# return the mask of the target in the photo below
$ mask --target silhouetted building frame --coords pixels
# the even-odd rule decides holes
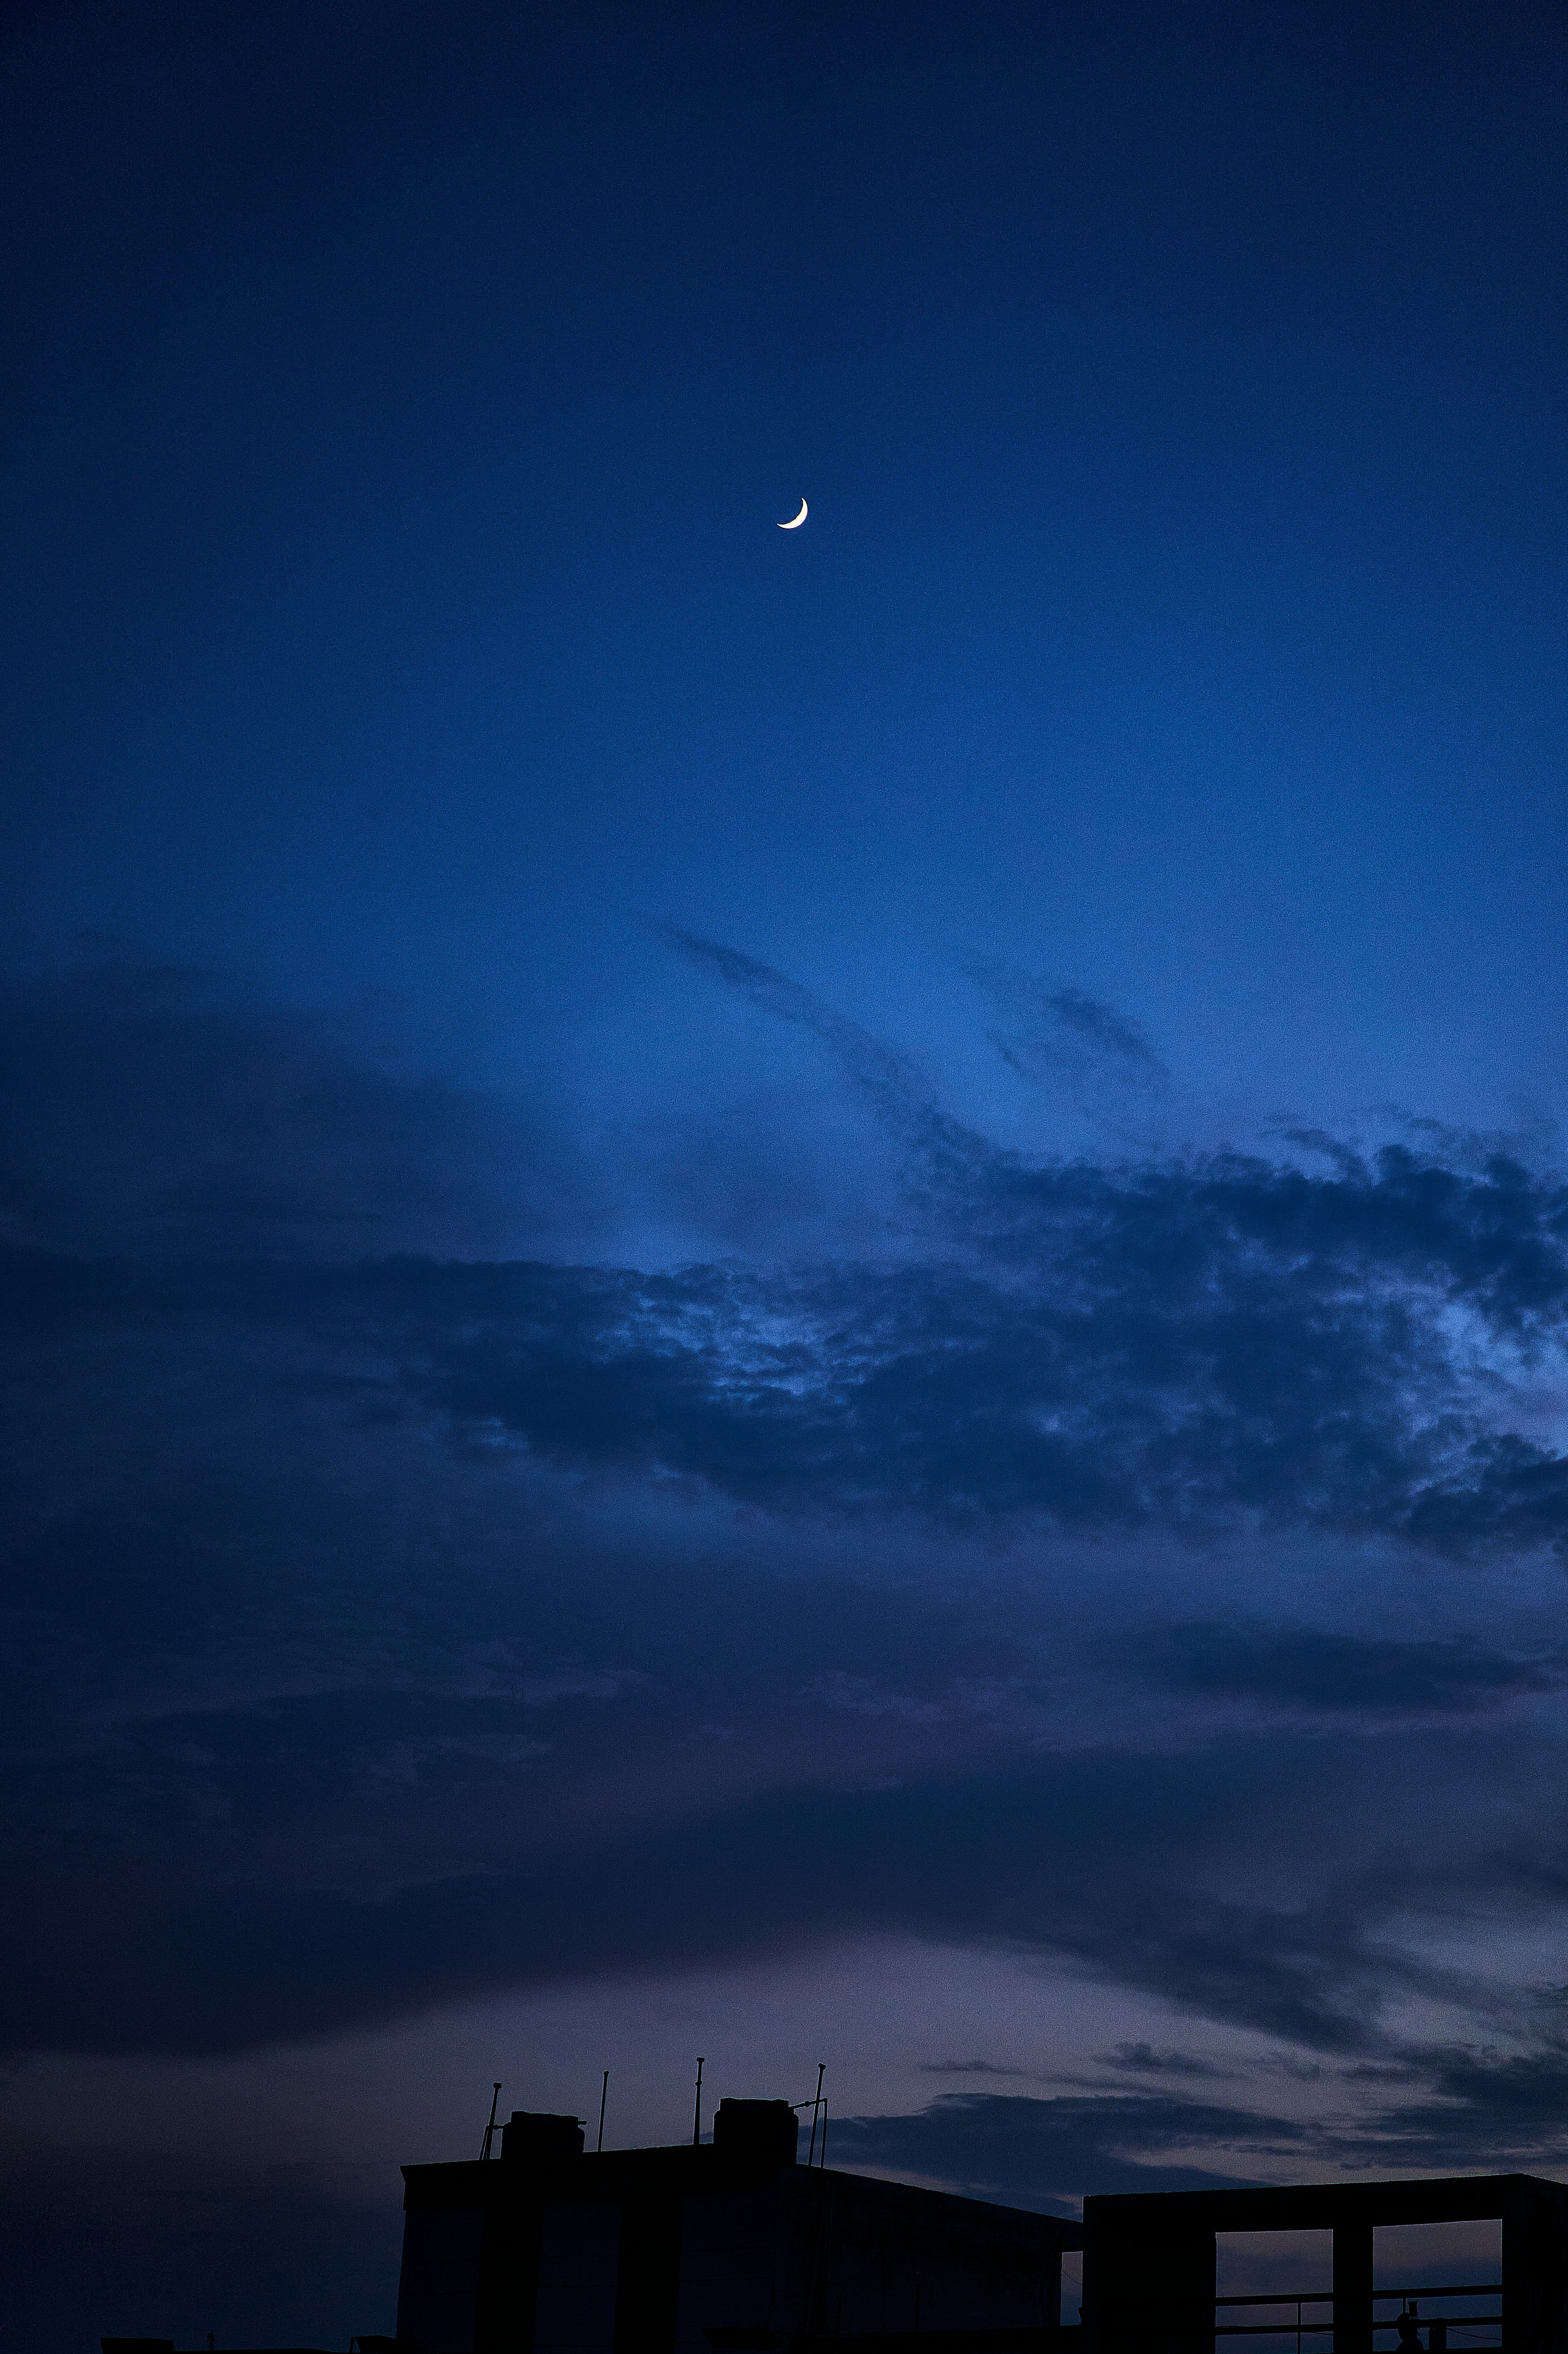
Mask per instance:
[[[1530,2174],[1511,2174],[1190,2192],[1090,2195],[1084,2202],[1083,2322],[1089,2354],[1213,2354],[1217,2233],[1327,2230],[1332,2233],[1332,2320],[1308,2324],[1312,2334],[1332,2327],[1333,2354],[1374,2354],[1374,2329],[1393,2333],[1393,2317],[1379,2320],[1374,2307],[1373,2233],[1378,2227],[1498,2219],[1502,2224],[1501,2342],[1508,2354],[1568,2354],[1568,2187]]]

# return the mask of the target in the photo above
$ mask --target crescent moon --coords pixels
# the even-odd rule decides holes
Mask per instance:
[[[799,514],[789,521],[780,524],[776,527],[786,531],[798,529],[806,520],[808,513],[808,504],[803,495]]]

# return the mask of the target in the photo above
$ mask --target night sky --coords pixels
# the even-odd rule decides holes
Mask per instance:
[[[0,1271],[5,1364],[3,2104],[6,2354],[89,2354],[100,2331],[323,2346],[393,2326],[402,2161],[476,2155],[489,2101],[593,2115],[608,2066],[609,2144],[688,2134],[696,2053],[709,2094],[809,2095],[825,2060],[834,2160],[1052,2209],[1095,2190],[1515,2166],[1568,2179],[1568,15],[1556,4],[700,5],[11,0],[0,31],[5,796],[0,819]]]

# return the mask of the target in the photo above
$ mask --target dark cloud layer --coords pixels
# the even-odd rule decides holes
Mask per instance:
[[[1557,1344],[1568,1288],[1568,1200],[1555,1177],[1509,1160],[1401,1150],[1308,1168],[1248,1155],[1035,1162],[998,1150],[928,1101],[913,1065],[751,959],[688,940],[700,970],[824,1043],[910,1171],[900,1248],[884,1260],[640,1269],[544,1249],[553,1189],[574,1152],[535,1114],[398,1071],[318,1021],[242,1006],[208,985],[130,970],[11,992],[0,1025],[14,1116],[0,1158],[9,1424],[7,1855],[20,1936],[0,1956],[9,2046],[216,2051],[334,2030],[515,1984],[771,1956],[873,1932],[1044,1955],[1202,2018],[1343,2059],[1388,2063],[1401,2001],[1456,1997],[1456,1975],[1411,1959],[1383,1934],[1392,1907],[1427,1900],[1441,1873],[1416,1841],[1392,1870],[1363,1769],[1325,1744],[1325,1726],[1423,1721],[1431,1787],[1459,1787],[1484,1727],[1562,1682],[1550,1645],[1325,1632],[1282,1610],[1243,1619],[1183,1611],[1103,1654],[1058,1628],[1061,1545],[1128,1534],[1199,1561],[1225,1534],[1391,1544],[1412,1564],[1474,1563],[1559,1543],[1568,1529],[1568,1471],[1511,1409]],[[1444,1867],[1528,1903],[1559,1901],[1561,1845],[1541,1826],[1480,1831]],[[1156,1754],[1063,1700],[1097,1675],[1178,1713],[1180,1755]],[[1308,1718],[1300,1741],[1218,1730],[1235,1701]],[[987,1597],[954,1547],[976,1535],[1022,1547]],[[1177,2073],[1182,2060],[1129,2042],[1112,2075]],[[1245,1876],[1266,1815],[1284,1864],[1267,1887]],[[495,1239],[520,1220],[536,1246],[505,1257]],[[1156,2141],[1104,2165],[1166,2164]]]
[[[1508,1695],[1559,1690],[1568,1671],[1558,1657],[1522,1659],[1484,1650],[1457,1638],[1438,1641],[1377,1641],[1316,1629],[1190,1621],[1165,1629],[1150,1645],[1147,1664],[1152,1680],[1171,1689],[1224,1698],[1258,1700],[1295,1707],[1390,1715],[1457,1714],[1488,1708]]]
[[[538,1852],[510,1872],[438,1871],[426,1882],[359,1895],[334,1889],[158,1885],[143,1860],[101,1855],[90,1882],[50,1877],[47,1923],[0,1964],[1,2011],[31,2044],[222,2049],[264,2037],[316,2033],[362,2017],[390,2017],[441,1996],[580,1973],[752,1957],[868,1928],[1030,1946],[1067,1954],[1212,2013],[1332,2049],[1377,2048],[1374,2010],[1399,1967],[1372,1951],[1349,1915],[1233,1904],[1173,1887],[1152,1852],[1154,1819],[1191,1840],[1192,1820],[1216,1803],[1205,1774],[1171,1783],[1155,1818],[1155,1776],[1077,1769],[1005,1773],[869,1793],[789,1792],[694,1825]],[[111,1890],[116,1932],[113,1981],[105,1984],[91,1928]],[[1118,1885],[1106,1886],[1084,1836],[1090,1823],[1118,1855]],[[266,1759],[274,1786],[314,1761],[274,1741]],[[289,1819],[283,1814],[249,1821],[250,1839],[265,1854]],[[185,1723],[155,1737],[165,1758],[191,1742]],[[199,1825],[188,1826],[187,1874],[200,1861]]]
[[[313,1061],[280,1109],[274,1025],[190,1014],[201,1051],[171,1049],[174,1016],[72,1002],[72,1058],[85,1072],[76,1125],[102,1127],[104,1073],[138,1106],[163,1089],[170,1126],[213,1139],[157,1178],[137,1168],[127,1188],[36,1140],[49,1120],[21,1122],[5,1189],[12,1234],[1,1309],[18,1348],[40,1333],[110,1348],[117,1333],[228,1334],[237,1348],[298,1343],[363,1411],[439,1417],[454,1440],[501,1436],[549,1463],[693,1479],[740,1501],[779,1511],[916,1511],[945,1519],[1027,1517],[1068,1529],[1213,1531],[1245,1520],[1464,1551],[1561,1543],[1568,1528],[1568,1463],[1509,1422],[1501,1361],[1556,1341],[1568,1299],[1568,1193],[1501,1155],[1471,1172],[1394,1148],[1322,1175],[1234,1154],[1130,1167],[1028,1163],[994,1152],[917,1097],[905,1064],[748,960],[704,949],[732,985],[825,1035],[879,1108],[890,1107],[940,1200],[926,1257],[890,1268],[845,1264],[768,1275],[711,1263],[650,1276],[621,1267],[364,1254],[358,1222],[386,1219],[428,1162],[431,1194],[453,1196],[461,1138],[429,1150],[426,1090],[339,1078],[338,1060]],[[325,1263],[316,1098],[329,1139],[348,1131],[386,1186],[337,1172],[351,1240]],[[291,1246],[311,1198],[311,1256],[249,1251],[270,1218]],[[48,1057],[14,1009],[11,1052],[26,1072]],[[34,1025],[52,1034],[60,1009],[34,1002]]]
[[[1420,2096],[1398,2105],[1367,2107],[1349,2097],[1361,2073],[1351,2069],[1330,2084],[1310,2119],[1160,2092],[1089,2091],[1049,2097],[983,2093],[946,2094],[914,2115],[845,2119],[834,2126],[834,2157],[842,2161],[959,2181],[976,2194],[1065,2210],[1082,2193],[1199,2189],[1230,2183],[1327,2175],[1341,2168],[1391,2172],[1561,2165],[1568,2153],[1568,2075],[1561,2048],[1506,2058],[1474,2051],[1413,2052],[1393,2074],[1422,2088]]]
[[[833,2161],[960,2183],[973,2195],[1071,2212],[1075,2198],[1092,2192],[1198,2190],[1256,2179],[1255,2172],[1202,2164],[1202,2158],[1214,2152],[1296,2157],[1311,2139],[1298,2124],[1234,2106],[1135,2094],[1061,2095],[1050,2098],[980,2094],[946,2095],[914,2115],[844,2120],[833,2126]]]
[[[842,2128],[853,2147],[858,2131],[908,2147],[943,2147],[948,2172],[961,2150],[982,2165],[994,2148],[1001,2174],[1012,2174],[1015,2191],[1056,2178],[1107,2190],[1186,2188],[1159,2158],[1162,2151],[1249,2153],[1259,2158],[1287,2158],[1293,2170],[1342,2167],[1393,2172],[1561,2165],[1568,2152],[1563,2056],[1550,2047],[1542,2052],[1505,2057],[1479,2051],[1417,2052],[1387,2074],[1420,2087],[1424,2096],[1380,2108],[1361,2109],[1330,2098],[1309,2122],[1251,2109],[1241,2113],[1192,2099],[1087,2094],[1045,2101],[1015,2096],[954,2096],[913,2117],[855,2121]],[[1266,2167],[1229,2179],[1268,2179]]]

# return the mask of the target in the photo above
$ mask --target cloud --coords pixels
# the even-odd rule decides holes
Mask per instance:
[[[1224,2078],[1235,2073],[1218,2068],[1214,2064],[1176,2051],[1157,2052],[1148,2041],[1123,2041],[1118,2044],[1112,2052],[1102,2055],[1102,2064],[1121,2072],[1140,2074],[1171,2074],[1192,2078]]]
[[[1530,2050],[1503,2052],[1473,2048],[1436,2049],[1412,2054],[1415,2073],[1425,2077],[1430,2097],[1404,2102],[1383,2112],[1376,2122],[1381,2135],[1413,2162],[1425,2166],[1484,2163],[1524,2156],[1560,2162],[1568,2155],[1568,2041],[1546,2037]]]
[[[961,2061],[948,2059],[941,2062],[922,2063],[921,2073],[948,2075],[985,2075],[1017,2079],[1032,2073],[1016,2067],[1002,2066],[980,2059]]]
[[[247,1257],[318,1261],[402,1251],[471,1257],[580,1225],[591,1173],[556,1124],[488,1092],[410,1069],[389,1008],[370,1006],[335,1017],[248,1002],[211,972],[158,964],[111,948],[58,981],[0,986],[0,1243],[20,1251],[129,1254],[139,1259]]]
[[[1160,1629],[1150,1640],[1142,1663],[1150,1680],[1169,1689],[1227,1699],[1258,1700],[1288,1708],[1392,1716],[1464,1714],[1496,1705],[1517,1695],[1559,1690],[1568,1679],[1568,1668],[1560,1658],[1516,1658],[1479,1649],[1462,1638],[1421,1641],[1375,1640],[1311,1628],[1275,1628],[1256,1623],[1192,1621]]]
[[[899,1716],[916,1723],[938,1723],[946,1712],[942,1703],[888,1690],[881,1679],[852,1676],[842,1670],[832,1670],[814,1680],[809,1690],[809,1697],[828,1708],[871,1717]]]
[[[1033,1172],[1034,1249],[1020,1231],[955,1263],[886,1270],[851,1266],[766,1276],[710,1265],[650,1277],[627,1269],[392,1259],[325,1267],[182,1259],[158,1264],[16,1252],[0,1270],[0,1311],[17,1345],[47,1331],[101,1347],[129,1330],[195,1341],[218,1331],[267,1350],[283,1341],[311,1352],[348,1407],[440,1423],[454,1442],[507,1442],[548,1463],[694,1480],[736,1500],[781,1511],[916,1511],[948,1521],[1014,1517],[1073,1530],[1164,1530],[1201,1537],[1249,1522],[1353,1536],[1387,1535],[1454,1554],[1562,1543],[1568,1528],[1568,1460],[1506,1427],[1507,1387],[1476,1378],[1472,1348],[1449,1333],[1456,1300],[1507,1334],[1516,1320],[1554,1336],[1562,1301],[1540,1267],[1556,1202],[1543,1188],[1511,1263],[1498,1246],[1470,1264],[1475,1226],[1519,1204],[1456,1178],[1446,1257],[1421,1218],[1421,1254],[1402,1214],[1412,1174],[1403,1161],[1354,1190],[1250,1164],[1116,1174],[1082,1169]],[[1295,1204],[1287,1232],[1272,1232],[1281,1195]],[[1316,1229],[1307,1252],[1297,1219]]]
[[[1076,2199],[1090,2193],[1202,2190],[1259,2179],[1255,2170],[1202,2164],[1202,2158],[1240,2153],[1299,2160],[1315,2137],[1300,2122],[1233,2106],[1150,2094],[1073,2094],[1042,2098],[1015,2094],[946,2094],[914,2115],[835,2121],[832,2128],[831,2162],[938,2179],[970,2194],[1069,2213]]]
[[[1025,1028],[1009,1033],[989,1032],[990,1040],[1009,1066],[1032,1083],[1083,1094],[1114,1088],[1152,1089],[1169,1085],[1169,1071],[1143,1031],[1114,1010],[1075,988],[1047,985],[994,960],[979,959],[964,967],[969,977],[1025,1022]]]
[[[1086,2092],[1049,2097],[981,2093],[943,2095],[915,2114],[843,2119],[833,2124],[832,2162],[924,2176],[978,2195],[1063,2211],[1089,2193],[1193,2190],[1340,2171],[1431,2171],[1561,2165],[1568,2155],[1568,2051],[1549,2045],[1506,2055],[1465,2049],[1414,2052],[1400,2079],[1423,2084],[1426,2096],[1378,2109],[1347,2102],[1306,2118],[1166,2093]]]
[[[1469,1174],[1389,1148],[1372,1167],[1318,1175],[1233,1154],[1118,1167],[1003,1156],[924,1104],[906,1065],[767,969],[709,943],[686,941],[733,989],[822,1036],[924,1161],[942,1204],[927,1257],[891,1268],[843,1262],[771,1272],[709,1262],[663,1273],[541,1260],[439,1259],[408,1246],[455,1201],[464,1160],[452,1102],[379,1078],[350,1084],[336,1049],[282,1050],[278,1024],[145,992],[32,1005],[10,1017],[15,1061],[41,1071],[54,1055],[86,1069],[75,1109],[17,1130],[4,1190],[21,1244],[0,1267],[0,1311],[19,1346],[47,1331],[105,1349],[115,1332],[305,1352],[348,1408],[439,1424],[455,1444],[506,1442],[556,1465],[694,1480],[736,1500],[779,1511],[914,1511],[948,1520],[1020,1518],[1075,1530],[1214,1532],[1250,1521],[1471,1552],[1561,1543],[1568,1530],[1568,1459],[1509,1425],[1509,1366],[1559,1343],[1568,1296],[1568,1193],[1503,1159]],[[58,1143],[104,1127],[108,1066],[140,1122],[129,1188]],[[355,1209],[347,1239],[318,1206],[326,1198]],[[440,1121],[441,1170],[428,1171],[429,1125]],[[167,1130],[182,1140],[160,1168],[154,1144]]]
[[[697,942],[705,971],[824,1042],[916,1169],[904,1258],[638,1268],[568,1250],[503,1253],[507,1152],[547,1199],[574,1154],[540,1119],[354,1052],[327,1024],[133,972],[10,993],[0,1027],[29,1116],[0,1139],[8,1501],[3,1719],[8,1901],[28,1927],[0,1959],[10,2045],[208,2051],[335,2029],[514,1984],[756,1958],[864,1933],[1036,1954],[1202,2018],[1336,2058],[1387,2061],[1401,2004],[1481,1997],[1381,1931],[1394,1904],[1563,1902],[1559,1849],[1531,1810],[1453,1830],[1500,1703],[1556,1690],[1555,1651],[1519,1640],[1310,1633],[1262,1590],[1255,1618],[1163,1600],[1109,1649],[1097,1600],[1117,1560],[1215,1562],[1238,1531],[1266,1587],[1272,1539],[1392,1546],[1438,1577],[1562,1539],[1564,1464],[1510,1419],[1520,1385],[1551,1374],[1568,1288],[1561,1185],[1509,1160],[1457,1168],[1405,1149],[1319,1172],[1245,1156],[1027,1161],[945,1120],[907,1063],[760,965]],[[1379,1794],[1330,1737],[1340,1719],[1400,1728]],[[1313,1716],[1319,1738],[1245,1738],[1221,1726],[1234,1699]],[[1545,1751],[1495,1752],[1505,1792],[1539,1790]],[[1413,1714],[1466,1744],[1414,1749]],[[1153,1682],[1164,1755],[1144,1755]],[[1433,1821],[1442,1869],[1415,1855]]]
[[[665,936],[681,954],[758,1010],[816,1036],[831,1052],[895,1136],[941,1182],[949,1185],[969,1182],[992,1157],[987,1141],[933,1104],[915,1063],[824,1003],[800,983],[726,945],[672,926]]]
[[[1453,1998],[1455,1976],[1377,1939],[1367,1893],[1346,1888],[1291,1901],[1246,1900],[1205,1884],[1197,1859],[1256,1837],[1264,1777],[1292,1778],[1292,1762],[1250,1746],[1184,1758],[1000,1758],[847,1787],[797,1780],[751,1795],[708,1780],[709,1752],[694,1761],[694,1797],[670,1818],[586,1814],[559,1777],[522,1813],[488,1757],[432,1775],[411,1819],[401,1794],[366,1770],[383,1752],[365,1731],[399,1719],[379,1705],[315,1748],[289,1712],[244,1711],[240,1727],[180,1725],[138,1737],[133,1772],[113,1758],[115,1810],[92,1826],[93,1761],[53,1782],[63,1818],[57,1840],[12,1864],[35,1934],[0,1955],[0,2009],[16,2046],[216,2051],[330,2030],[511,1985],[782,1956],[843,1936],[881,1934],[1051,1956],[1220,2023],[1347,2059],[1387,2054],[1389,2008],[1415,1994]],[[115,1966],[107,1978],[92,1925],[112,1905]],[[593,1730],[575,1753],[577,1776],[592,1766]],[[625,1770],[646,1772],[656,1749],[629,1753]]]

